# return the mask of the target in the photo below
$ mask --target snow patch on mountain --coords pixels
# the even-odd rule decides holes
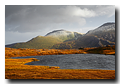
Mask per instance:
[[[57,37],[62,35],[67,36],[71,34],[74,34],[74,32],[72,32],[64,30],[55,30],[45,35],[46,36],[50,36]]]
[[[45,35],[46,36],[53,36],[54,37],[65,36],[74,35],[72,36],[77,37],[82,36],[82,34],[77,32],[73,32],[64,30],[55,30]]]
[[[106,23],[101,26],[93,30],[88,31],[86,34],[91,34],[99,32],[106,32],[111,30],[115,30],[115,23]]]

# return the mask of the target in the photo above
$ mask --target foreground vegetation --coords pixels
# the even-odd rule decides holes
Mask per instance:
[[[24,64],[28,62],[34,61],[38,61],[38,60],[34,58],[29,58],[31,59],[5,59],[5,78],[8,79],[115,79],[115,70],[100,70],[84,69],[59,69],[59,67],[55,66],[51,67],[47,66],[40,66],[24,65]]]
[[[49,55],[70,54],[82,54],[89,53],[106,54],[115,54],[115,46],[106,46],[108,47],[91,48],[72,49],[21,49],[5,48],[5,78],[8,79],[115,79],[115,70],[102,70],[84,69],[58,69],[61,67],[57,66],[51,66],[53,67],[46,66],[42,66],[24,65],[24,64],[29,62],[36,61],[40,61],[34,58],[24,59],[11,59],[11,57],[18,57],[27,56],[44,55]]]

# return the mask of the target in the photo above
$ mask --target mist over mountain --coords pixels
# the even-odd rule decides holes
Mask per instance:
[[[64,41],[72,39],[77,39],[77,38],[82,36],[82,34],[77,32],[73,32],[64,30],[56,30],[51,32],[50,32],[45,35],[46,36],[50,36],[58,38]]]
[[[83,34],[77,32],[62,30],[55,30],[46,34],[45,36],[38,36],[26,42],[22,43],[18,43],[7,45],[6,46],[6,47],[17,48],[44,48],[48,49],[52,48],[59,49],[77,49],[81,47],[96,47],[110,45],[115,45],[115,23],[106,23],[93,30],[88,31],[87,33],[83,35]]]

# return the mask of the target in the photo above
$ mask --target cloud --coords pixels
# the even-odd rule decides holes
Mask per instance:
[[[102,16],[106,15],[106,16],[110,17],[114,15],[115,15],[115,6],[113,5],[95,5],[97,6],[93,6],[95,7],[91,9],[95,12],[96,16]]]
[[[5,29],[6,31],[23,32],[21,33],[29,32],[44,31],[47,29],[51,29],[51,30],[56,28],[56,29],[61,27],[70,28],[72,27],[69,25],[76,25],[80,27],[86,24],[86,18],[96,17],[106,15],[109,17],[112,17],[110,16],[114,15],[114,10],[115,12],[114,6],[72,6],[74,5],[70,6],[71,5],[63,6],[65,5],[61,6],[57,5],[55,6],[37,5],[39,6],[35,5],[36,6],[32,5],[24,5],[18,6],[20,5],[15,6],[9,5],[11,6],[7,5],[5,7]]]
[[[83,17],[88,18],[86,17],[91,17],[95,16],[95,15],[94,11],[90,10],[86,9],[88,8],[81,9],[80,7],[74,6],[66,6],[65,8],[61,8],[57,10],[57,12],[58,16],[61,12],[62,14],[60,15],[71,16]]]

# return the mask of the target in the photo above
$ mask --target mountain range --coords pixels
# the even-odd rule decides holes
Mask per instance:
[[[53,48],[56,49],[77,49],[83,47],[97,47],[109,45],[115,45],[115,23],[106,23],[97,28],[93,30],[88,31],[86,34],[82,34],[77,32],[68,31],[64,30],[55,30],[46,34],[45,36],[38,36],[26,42],[10,44],[9,45],[5,45],[5,47],[16,48],[33,48],[40,49],[44,48],[49,49]]]

